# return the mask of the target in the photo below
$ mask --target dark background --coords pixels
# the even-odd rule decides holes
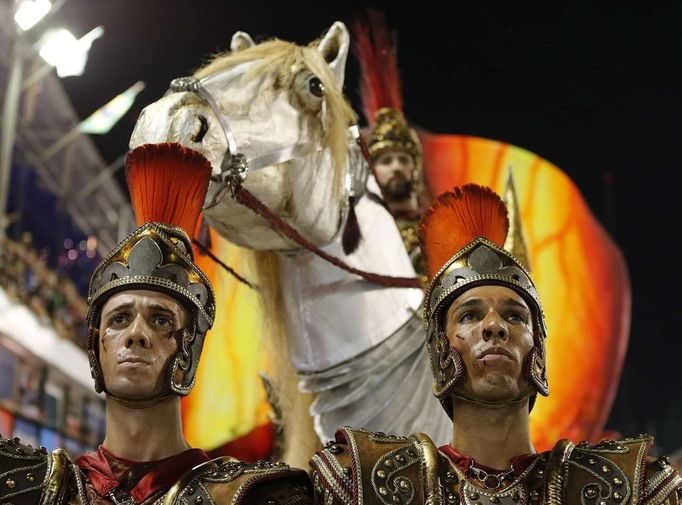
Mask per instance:
[[[399,55],[406,115],[413,123],[434,132],[476,135],[505,141],[533,151],[562,168],[578,185],[593,211],[621,246],[629,266],[633,291],[631,340],[619,392],[607,427],[628,435],[646,431],[657,435],[661,451],[670,452],[682,447],[682,379],[682,311],[680,307],[678,217],[682,100],[682,3],[586,3],[456,2],[438,3],[412,2],[409,8],[398,8],[396,3],[233,2],[201,0],[70,0],[44,25],[64,25],[78,37],[101,23],[106,29],[104,37],[93,44],[85,75],[62,80],[82,118],[140,79],[148,84],[132,109],[108,135],[94,138],[108,163],[126,151],[128,139],[141,108],[163,94],[172,78],[192,73],[210,54],[227,48],[235,30],[248,31],[257,41],[274,36],[304,44],[321,35],[336,19],[350,24],[354,16],[370,5],[385,10],[390,25],[398,31]],[[361,110],[357,95],[357,62],[350,56],[345,89],[356,110]]]

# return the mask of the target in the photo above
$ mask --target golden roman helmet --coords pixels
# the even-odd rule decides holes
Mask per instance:
[[[126,170],[130,192],[139,227],[117,245],[95,270],[90,282],[88,300],[89,308],[87,320],[89,334],[88,354],[97,392],[107,392],[98,356],[99,342],[99,326],[102,307],[111,296],[122,291],[139,289],[157,291],[171,296],[183,305],[188,314],[188,324],[176,333],[178,352],[169,366],[167,387],[155,401],[171,394],[186,396],[193,386],[205,335],[214,322],[216,306],[214,291],[208,279],[195,264],[190,235],[195,229],[206,192],[211,171],[208,161],[196,153],[177,144],[142,145],[128,155]]]
[[[465,378],[462,358],[449,344],[443,324],[443,317],[451,301],[467,290],[480,285],[499,285],[512,289],[524,298],[532,313],[534,345],[525,360],[524,372],[536,391],[546,397],[549,393],[546,371],[545,341],[547,333],[542,309],[536,288],[530,275],[513,183],[510,176],[506,194],[507,205],[489,188],[469,183],[439,196],[425,213],[420,224],[420,243],[426,262],[430,282],[425,295],[424,317],[427,333],[427,345],[434,379],[433,392],[452,418],[450,397],[458,383]],[[534,393],[531,398],[531,408],[535,398]]]
[[[376,112],[373,127],[368,142],[368,150],[374,160],[386,151],[396,151],[405,152],[411,155],[415,160],[416,165],[421,158],[421,144],[414,130],[408,126],[403,114],[400,110],[388,107],[383,107]]]

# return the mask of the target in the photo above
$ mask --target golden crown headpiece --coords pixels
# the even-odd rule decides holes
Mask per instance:
[[[409,127],[401,111],[393,108],[385,107],[378,110],[375,116],[374,126],[371,131],[368,143],[368,149],[373,159],[375,159],[383,153],[389,151],[399,151],[408,153],[418,162],[421,157],[421,144],[414,130]]]

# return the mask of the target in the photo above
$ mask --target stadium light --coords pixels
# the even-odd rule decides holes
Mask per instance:
[[[39,54],[45,61],[56,68],[59,77],[75,76],[82,75],[87,60],[88,52],[92,45],[93,41],[103,36],[104,30],[102,26],[98,26],[79,39],[76,39],[68,30],[61,28],[46,33],[39,45]]]
[[[16,23],[22,30],[27,31],[40,21],[50,10],[52,7],[50,0],[22,0],[17,7],[14,18]]]

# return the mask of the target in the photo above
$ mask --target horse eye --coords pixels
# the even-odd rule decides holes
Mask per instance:
[[[325,87],[321,81],[318,77],[313,76],[313,77],[309,79],[308,84],[309,90],[315,97],[322,98],[325,94]]]

